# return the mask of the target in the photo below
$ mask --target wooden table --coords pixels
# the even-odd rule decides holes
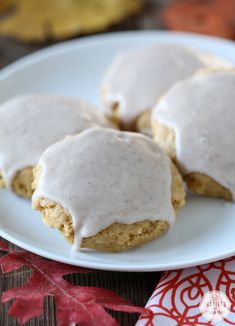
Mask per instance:
[[[107,288],[113,290],[123,297],[140,306],[144,306],[159,280],[161,273],[154,272],[150,273],[133,273],[97,271],[93,273],[84,275],[77,275],[69,276],[68,279],[75,284],[83,285],[96,286]],[[145,9],[141,15],[135,18],[129,19],[125,22],[108,30],[110,31],[148,29],[152,29],[161,28],[161,22],[159,18],[159,14],[162,6],[171,1],[169,0],[154,0],[150,1],[145,1]],[[42,45],[32,45],[22,44],[8,39],[0,38],[0,68],[1,68],[23,56],[50,44]],[[0,293],[9,288],[16,287],[22,285],[30,275],[30,271],[25,268],[18,271],[0,276]],[[45,311],[42,317],[33,319],[26,324],[32,326],[52,326],[56,325],[55,314],[55,307],[52,298],[47,298],[45,302]],[[19,324],[15,319],[6,315],[10,304],[5,304],[1,306],[0,321],[0,326],[15,326]],[[124,313],[113,313],[113,316],[124,326],[134,325],[138,317],[137,315]]]

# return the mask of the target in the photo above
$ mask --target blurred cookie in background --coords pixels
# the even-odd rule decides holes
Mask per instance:
[[[8,12],[0,21],[0,35],[9,36],[24,42],[41,42],[51,40],[58,40],[67,38],[82,34],[92,33],[106,30],[110,26],[119,22],[131,15],[137,14],[142,8],[140,0],[88,0],[84,1],[80,0],[62,0],[58,1],[50,0],[3,0],[3,5],[1,0],[0,7],[8,7],[14,4],[13,9]]]
[[[0,12],[4,11],[11,7],[17,0],[1,0],[0,3]]]

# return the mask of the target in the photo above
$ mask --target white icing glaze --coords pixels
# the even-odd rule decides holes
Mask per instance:
[[[231,191],[235,201],[235,153],[234,149],[235,139],[235,72],[230,71],[197,76],[175,85],[160,101],[153,111],[153,120],[157,120],[161,123],[172,128],[176,135],[176,153],[177,159],[185,173],[194,172],[198,172],[209,176]]]
[[[78,249],[81,239],[95,234],[115,222],[127,224],[145,220],[166,220],[171,225],[174,221],[175,215],[171,201],[171,175],[170,160],[153,141],[142,135],[134,133],[122,132],[109,129],[93,128],[85,131],[79,135],[65,139],[49,147],[40,158],[39,165],[42,169],[38,184],[33,196],[33,201],[37,198],[46,198],[59,204],[69,211],[72,217],[75,233],[75,248]]]
[[[12,180],[16,172],[24,168],[36,165],[40,156],[46,148],[55,142],[60,140],[69,134],[73,134],[96,125],[103,126],[110,126],[102,114],[98,112],[94,106],[76,99],[58,96],[36,95],[28,95],[15,98],[6,102],[0,106],[0,170],[2,173],[7,187],[10,188]]]
[[[211,69],[228,68],[232,66],[223,59],[201,52],[183,47],[178,45],[170,44],[163,44],[159,43],[154,45],[139,49],[121,53],[115,58],[103,80],[102,87],[102,92],[106,107],[106,114],[112,115],[112,107],[114,103],[119,103],[119,107],[120,117],[124,125],[128,128],[131,123],[143,112],[154,107],[159,97],[175,83],[180,80],[187,78],[201,69],[209,68]]]

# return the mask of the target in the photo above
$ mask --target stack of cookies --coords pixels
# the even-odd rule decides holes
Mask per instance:
[[[0,106],[0,187],[5,187],[19,195],[32,200],[32,208],[40,211],[45,224],[59,230],[67,240],[73,244],[73,249],[90,248],[97,250],[115,252],[124,251],[141,245],[161,236],[174,224],[177,214],[185,203],[185,180],[189,190],[198,194],[233,201],[235,197],[235,155],[233,151],[235,140],[235,111],[233,107],[235,102],[235,72],[225,60],[204,52],[173,44],[156,44],[151,46],[118,54],[105,74],[101,87],[102,98],[104,103],[103,112],[92,105],[76,98],[39,94],[25,95],[10,100]]]

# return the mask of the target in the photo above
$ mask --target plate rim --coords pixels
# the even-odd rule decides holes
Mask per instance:
[[[180,39],[201,42],[219,43],[223,46],[229,47],[235,51],[235,44],[231,41],[216,37],[203,35],[192,33],[151,30],[150,30],[144,31],[127,31],[103,33],[97,35],[87,36],[57,43],[36,51],[21,58],[8,65],[0,70],[0,81],[15,73],[23,68],[57,54],[70,51],[76,48],[81,48],[92,45],[110,42],[117,42],[117,40],[140,39],[140,37],[172,37],[173,35]],[[187,262],[177,263],[160,264],[154,265],[154,263],[149,265],[138,265],[132,264],[124,266],[114,265],[114,263],[97,262],[93,263],[89,261],[87,262],[64,257],[57,254],[45,252],[46,250],[38,248],[26,243],[7,232],[7,228],[0,227],[0,235],[1,237],[22,248],[46,258],[55,260],[64,263],[72,265],[91,268],[99,270],[134,272],[149,272],[156,271],[173,270],[205,264],[233,256],[235,253],[235,249],[225,254],[212,256],[214,258],[206,258],[199,260],[196,262],[192,260]]]
[[[202,35],[197,33],[157,30],[139,30],[137,31],[121,31],[117,32],[101,33],[97,35],[86,36],[70,40],[63,41],[56,44],[50,45],[25,55],[21,58],[16,60],[4,67],[0,69],[0,81],[5,78],[9,75],[36,61],[41,60],[54,55],[56,53],[60,53],[69,51],[73,48],[90,46],[91,43],[95,44],[96,43],[100,44],[102,42],[116,42],[117,38],[130,38],[132,39],[146,36],[169,37],[174,35],[178,38],[188,39],[192,39],[205,42],[216,42],[223,43],[224,45],[235,49],[234,43],[230,40],[225,39],[213,36]]]
[[[203,265],[219,261],[223,259],[229,258],[235,255],[235,249],[229,253],[223,255],[219,255],[211,259],[204,259],[198,260],[196,264],[192,261],[185,263],[179,263],[175,264],[169,263],[168,265],[164,264],[164,266],[158,264],[158,268],[152,264],[150,266],[145,264],[144,266],[134,265],[128,265],[119,267],[118,265],[103,263],[97,263],[87,262],[83,260],[81,262],[78,258],[77,262],[75,259],[62,257],[53,253],[49,253],[42,249],[35,247],[33,247],[29,244],[25,243],[21,240],[13,237],[0,228],[0,236],[6,240],[16,245],[20,248],[28,251],[32,253],[48,259],[54,260],[62,263],[80,267],[89,268],[96,270],[123,272],[150,272],[165,271],[178,270],[180,269],[194,267],[199,265]]]

